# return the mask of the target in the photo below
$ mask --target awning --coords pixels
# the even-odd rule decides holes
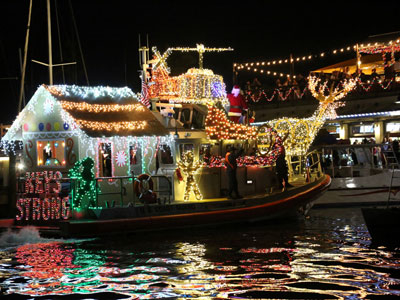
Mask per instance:
[[[361,63],[360,67],[364,74],[370,75],[372,71],[375,67],[377,74],[384,74],[383,60],[381,54],[374,54],[372,55],[367,55],[361,56]],[[331,73],[335,71],[339,71],[343,72],[347,67],[348,69],[347,73],[352,74],[356,72],[357,68],[357,57],[352,59],[348,60],[335,64],[312,71],[315,72]]]

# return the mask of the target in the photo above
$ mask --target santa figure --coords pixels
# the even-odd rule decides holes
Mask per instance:
[[[246,113],[248,109],[247,104],[244,98],[240,93],[240,88],[238,85],[234,85],[233,90],[232,88],[232,93],[227,95],[228,99],[230,103],[230,109],[229,107],[228,117],[229,115],[231,121],[238,123],[242,115],[242,111]]]

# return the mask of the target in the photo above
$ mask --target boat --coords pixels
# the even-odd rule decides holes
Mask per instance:
[[[396,246],[400,246],[400,239],[398,238],[400,235],[400,207],[388,207],[364,207],[361,209],[362,213],[373,243],[377,245],[379,244],[385,245]]]
[[[330,176],[323,173],[318,158],[314,164],[314,172],[302,173],[291,179],[294,187],[278,190],[273,166],[285,143],[294,143],[289,139],[283,140],[275,129],[267,124],[260,127],[235,123],[227,119],[223,106],[227,101],[225,84],[222,77],[207,69],[193,68],[178,76],[170,76],[166,60],[171,51],[198,51],[201,63],[203,51],[223,51],[232,49],[208,48],[198,44],[196,48],[169,48],[162,56],[155,48],[153,59],[148,61],[148,53],[143,55],[142,94],[134,94],[130,88],[88,87],[61,85],[41,85],[2,139],[3,149],[13,149],[17,141],[23,145],[24,172],[20,173],[17,181],[16,214],[12,222],[12,229],[34,224],[44,234],[71,237],[166,229],[226,223],[251,222],[282,217],[307,212],[312,202],[324,193],[331,183]],[[247,152],[238,159],[238,187],[244,198],[228,199],[224,156],[230,146],[242,148]],[[10,225],[10,221],[2,223]]]
[[[398,150],[393,149],[392,143],[399,141],[400,134],[399,109],[400,74],[397,70],[391,79],[385,76],[385,67],[394,65],[399,49],[400,31],[373,36],[344,51],[356,51],[353,58],[336,64],[308,70],[320,77],[332,78],[347,77],[351,74],[359,74],[356,85],[341,104],[335,107],[330,117],[323,120],[323,124],[311,148],[320,153],[325,172],[331,176],[332,182],[327,192],[314,203],[314,207],[362,206],[385,205],[393,172],[392,167],[399,169]],[[289,78],[297,79],[299,84],[268,91],[260,87],[247,90],[247,98],[252,109],[256,110],[261,124],[275,118],[285,116],[299,120],[306,120],[305,116],[320,109],[309,86],[300,82],[300,78],[286,73]],[[246,79],[246,73],[272,74],[273,61],[253,62],[247,59],[246,63],[234,63],[234,70]],[[400,182],[394,182],[391,191],[392,195],[398,194]],[[276,59],[276,65],[284,61]],[[317,55],[309,55],[310,60]],[[386,61],[382,58],[386,55]]]
[[[392,196],[396,196],[400,190],[400,182],[396,179],[399,165],[396,156],[391,146],[387,144],[335,144],[329,145],[317,146],[321,153],[325,172],[331,176],[332,180],[332,184],[323,198],[315,202],[315,207],[335,207],[358,206],[367,206],[386,205],[389,192]],[[392,204],[399,204],[400,200],[398,198],[391,201]]]

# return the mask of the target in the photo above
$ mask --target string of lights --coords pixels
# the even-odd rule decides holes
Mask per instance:
[[[121,112],[138,112],[145,111],[144,105],[140,103],[119,105],[121,104],[90,104],[86,102],[59,101],[63,109],[70,111],[77,111],[95,113]]]
[[[210,104],[207,105],[208,111],[205,123],[206,132],[208,139],[218,140],[225,139],[241,139],[245,140],[250,139],[254,140],[256,138],[257,132],[255,127],[250,127],[240,124],[234,123],[228,119],[224,111]]]
[[[105,131],[110,132],[114,131],[116,132],[130,130],[134,131],[141,130],[142,130],[148,125],[146,121],[130,121],[110,122],[92,121],[79,119],[75,118],[75,122],[77,123],[80,128],[88,129],[96,131]]]
[[[289,96],[293,94],[296,96],[295,99],[298,100],[302,99],[308,90],[309,90],[307,85],[300,94],[298,87],[290,87],[287,91],[283,91],[278,88],[273,89],[269,97],[268,94],[269,90],[261,89],[256,90],[252,91],[246,91],[244,96],[245,96],[247,102],[257,103],[263,100],[270,102],[274,100],[282,101],[286,101],[293,98]],[[359,86],[363,91],[368,92],[373,88],[379,88],[385,90],[389,89],[395,82],[395,79],[391,79],[387,81],[381,79],[375,78],[363,82],[360,77],[356,77],[356,86],[354,90]],[[326,92],[329,87],[325,86],[324,88]]]
[[[253,61],[240,63],[236,61],[233,65],[234,71],[252,71],[256,73],[281,77],[292,77],[291,74],[273,71],[263,69],[266,67],[272,67],[277,65],[281,65],[293,63],[305,62],[313,60],[319,58],[325,58],[329,54],[333,55],[345,53],[358,50],[359,53],[370,54],[383,53],[381,54],[399,52],[400,50],[400,41],[399,39],[395,41],[390,41],[386,43],[374,43],[362,44],[338,48],[316,54],[309,54],[311,55],[293,57],[276,59]],[[393,64],[393,57],[391,61],[391,64]],[[292,76],[294,78],[296,76]]]

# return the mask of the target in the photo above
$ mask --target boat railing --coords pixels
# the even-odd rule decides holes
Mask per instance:
[[[159,198],[163,205],[164,204],[171,204],[172,192],[172,184],[170,178],[164,175],[155,175],[151,177],[156,180],[155,189],[154,188],[153,192],[157,193]]]
[[[136,194],[134,186],[135,182],[139,178],[135,176],[115,176],[113,177],[99,177],[95,178],[96,182],[96,207],[99,207],[99,197],[102,196],[119,195],[120,205],[122,208],[124,205],[124,196],[128,195],[127,188],[123,185],[124,181],[130,181],[132,188],[132,198],[128,200],[128,204],[135,206],[149,204],[145,201],[141,201]],[[161,175],[154,175],[150,177],[153,181],[153,188],[148,192],[154,192],[157,196],[157,204],[171,204],[172,190],[172,184],[170,180],[167,176]],[[112,182],[118,181],[118,184],[115,184],[115,188],[113,189],[108,188],[106,192],[102,192],[100,186],[99,182],[103,182],[101,181]],[[115,202],[110,203],[107,201],[105,201],[106,207],[115,207]]]
[[[96,184],[96,207],[99,207],[99,196],[114,195],[119,195],[120,201],[120,207],[124,206],[124,200],[123,202],[124,195],[128,194],[127,193],[126,188],[123,183],[124,179],[129,181],[134,182],[135,178],[134,176],[115,176],[113,177],[97,177],[95,178]],[[118,190],[119,191],[112,191],[102,192],[100,188],[99,187],[99,182],[103,182],[101,181],[106,181],[111,182],[116,181],[120,183],[116,185]],[[114,206],[113,202],[110,204],[107,200],[106,203],[105,201],[106,207]],[[132,190],[133,188],[133,183],[132,185]],[[134,200],[133,203],[135,202]]]
[[[322,174],[322,170],[320,154],[317,150],[313,150],[305,155],[293,156],[289,156],[289,172],[290,176],[303,175],[307,176],[307,171],[310,175],[313,174],[318,177]]]
[[[355,177],[362,176],[362,172],[369,170],[378,170],[391,169],[392,167],[399,168],[398,155],[391,144],[334,144],[332,145],[325,145],[317,146],[322,155],[322,163],[324,171],[333,177]]]

